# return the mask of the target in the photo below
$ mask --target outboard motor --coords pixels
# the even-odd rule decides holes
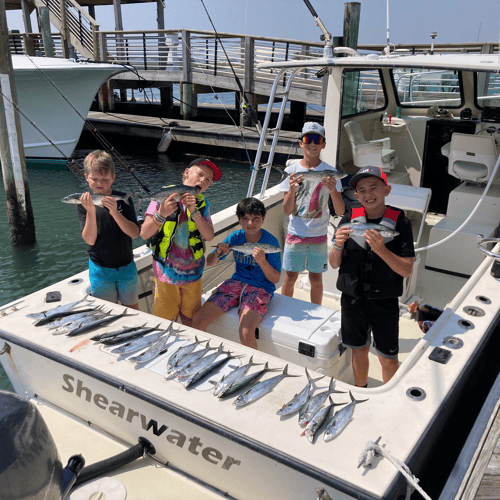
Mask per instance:
[[[63,492],[63,468],[53,439],[40,413],[32,403],[10,392],[0,390],[0,457],[0,499],[16,500],[61,499]]]

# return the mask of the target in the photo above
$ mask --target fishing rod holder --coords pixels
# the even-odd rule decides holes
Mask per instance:
[[[500,254],[492,252],[483,246],[484,244],[493,243],[500,243],[500,238],[486,238],[482,235],[478,234],[477,245],[478,249],[486,255],[494,258],[495,260],[492,266],[491,271],[491,275],[495,278],[500,278]]]

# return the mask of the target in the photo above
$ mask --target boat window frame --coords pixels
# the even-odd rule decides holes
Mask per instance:
[[[387,109],[389,104],[389,98],[385,82],[383,75],[382,68],[364,67],[349,68],[343,68],[342,73],[343,82],[345,81],[346,73],[369,71],[373,72],[377,71],[379,75],[385,102],[383,107],[375,109],[369,109],[365,111],[348,114],[343,115],[343,107],[345,92],[345,88],[343,83],[342,88],[342,92],[340,108],[340,112],[341,120],[351,118],[357,116],[361,116],[375,113],[379,114]]]
[[[474,93],[474,104],[476,108],[482,111],[484,110],[485,106],[481,103],[480,103],[478,99],[479,97],[479,89],[478,74],[480,73],[484,73],[489,75],[493,74],[496,75],[497,73],[496,71],[492,72],[493,71],[473,71]],[[488,106],[486,107],[490,107],[492,106]]]
[[[442,70],[445,71],[450,71],[454,73],[456,72],[458,76],[458,80],[460,92],[460,102],[455,106],[445,106],[437,104],[429,105],[417,105],[419,104],[411,105],[406,105],[401,103],[394,76],[394,68],[391,68],[389,71],[392,89],[395,99],[397,106],[406,109],[429,109],[433,106],[438,106],[439,108],[452,109],[461,109],[465,105],[464,90],[462,70]],[[421,68],[419,69],[426,70],[430,71],[436,68]]]

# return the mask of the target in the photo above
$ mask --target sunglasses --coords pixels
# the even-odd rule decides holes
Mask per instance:
[[[318,134],[307,134],[302,137],[301,140],[304,144],[309,144],[313,143],[319,145],[324,143],[326,139],[322,136]]]

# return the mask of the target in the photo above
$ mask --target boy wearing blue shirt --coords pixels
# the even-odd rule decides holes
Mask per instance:
[[[239,315],[240,319],[239,330],[240,341],[244,345],[257,349],[255,330],[266,312],[269,303],[273,295],[281,274],[281,257],[279,252],[266,254],[261,248],[256,247],[251,256],[234,250],[234,258],[236,266],[236,270],[231,279],[224,281],[193,317],[192,327],[205,331],[208,325],[230,309],[239,305]],[[232,246],[248,243],[261,243],[279,246],[278,240],[271,234],[262,228],[266,212],[264,204],[256,198],[246,198],[237,205],[236,213],[242,229],[236,231],[227,236],[207,258],[206,265],[211,266],[226,258]]]

